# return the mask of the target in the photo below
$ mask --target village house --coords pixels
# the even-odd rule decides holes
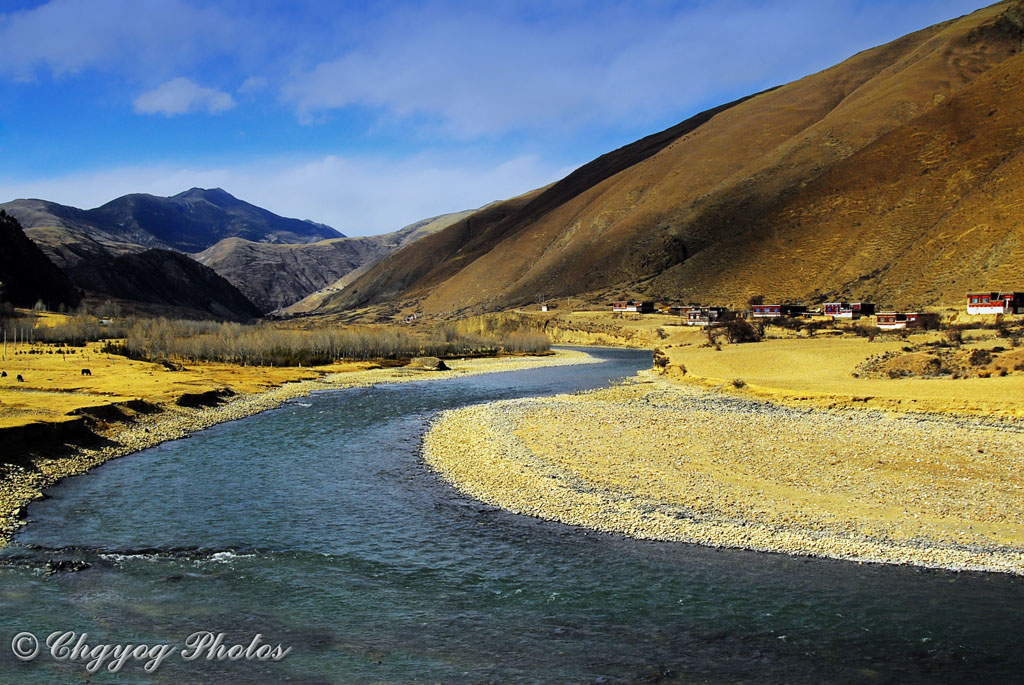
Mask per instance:
[[[654,304],[652,301],[645,301],[632,300],[628,301],[618,301],[613,303],[613,312],[624,312],[651,313],[655,311]]]
[[[1024,313],[1024,293],[1016,292],[987,292],[983,293],[971,293],[967,295],[967,313],[972,315],[983,314],[1007,314]]]
[[[824,304],[824,315],[837,319],[845,318],[848,319],[858,319],[862,316],[869,316],[875,314],[875,305],[871,303],[859,302],[850,303],[844,302],[830,302]]]
[[[773,318],[799,316],[807,313],[807,307],[800,305],[778,304],[759,304],[751,306],[751,316],[754,318]]]
[[[696,307],[689,305],[672,305],[667,308],[668,314],[686,318],[689,312]]]
[[[938,322],[938,315],[933,313],[913,312],[879,312],[876,316],[876,326],[880,329],[886,330],[912,328],[924,328]]]
[[[687,319],[686,324],[690,326],[707,326],[712,325],[720,319],[725,314],[727,310],[721,307],[691,307],[686,315]]]

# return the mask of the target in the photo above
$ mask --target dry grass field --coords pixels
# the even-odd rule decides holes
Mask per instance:
[[[1011,371],[1005,376],[977,374],[962,378],[942,377],[860,378],[852,376],[858,366],[873,356],[901,352],[904,348],[936,338],[936,333],[912,336],[907,340],[891,337],[870,342],[867,338],[849,337],[769,339],[759,343],[724,345],[720,350],[695,345],[670,347],[665,350],[670,362],[666,374],[674,380],[790,403],[826,408],[839,406],[906,411],[987,414],[1002,416],[1024,416],[1024,371]],[[998,340],[986,336],[965,345],[966,349],[991,349],[998,346]],[[1016,360],[1016,351],[1007,356]]]
[[[7,377],[0,379],[0,429],[37,422],[56,422],[67,420],[75,411],[141,399],[153,404],[173,404],[183,395],[228,389],[238,394],[257,392],[289,382],[318,378],[325,374],[374,367],[370,362],[342,363],[312,368],[278,367],[244,367],[228,364],[202,363],[188,364],[184,370],[172,371],[159,364],[131,360],[124,357],[100,352],[101,343],[89,343],[83,348],[59,348],[75,352],[60,354],[54,346],[39,344],[9,344],[6,356],[0,363],[0,369],[7,372]],[[92,375],[82,375],[82,369],[88,369]],[[15,380],[20,373],[25,382]]]

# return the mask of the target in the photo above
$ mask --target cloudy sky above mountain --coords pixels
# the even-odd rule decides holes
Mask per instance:
[[[384,232],[427,216],[478,206],[549,183],[590,159],[722,102],[820,70],[856,52],[979,8],[980,0],[708,0],[689,2],[382,2],[135,0],[5,1],[0,7],[0,201],[34,196],[89,208],[131,191],[170,195],[194,186],[217,187],[281,214],[325,222],[350,235]]]

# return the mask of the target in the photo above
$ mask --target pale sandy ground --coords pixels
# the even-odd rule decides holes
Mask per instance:
[[[852,377],[851,371],[866,358],[927,339],[790,338],[715,348],[701,347],[699,334],[681,334],[666,351],[672,362],[663,376],[643,371],[640,381],[582,395],[512,401],[445,412],[423,442],[425,460],[458,488],[481,500],[512,511],[631,536],[866,561],[1024,573],[1024,374],[985,378],[876,379]],[[982,347],[998,343],[983,331],[967,344]]]
[[[161,413],[135,416],[133,422],[110,424],[101,432],[112,444],[98,449],[78,449],[73,454],[57,458],[35,457],[28,468],[15,465],[0,466],[0,547],[20,523],[17,514],[27,503],[40,497],[42,490],[64,477],[83,473],[103,462],[174,439],[222,422],[238,419],[273,408],[290,399],[306,395],[313,391],[441,379],[532,368],[592,363],[598,360],[578,350],[557,350],[554,355],[537,357],[508,357],[447,360],[451,370],[442,372],[395,368],[366,368],[366,364],[344,364],[314,369],[247,369],[226,366],[214,379],[222,382],[235,372],[239,378],[230,387],[239,394],[222,406],[196,409],[161,403]],[[206,385],[189,386],[187,372],[153,371],[155,365],[114,358],[108,362],[122,374],[129,374],[133,364],[142,366],[141,376],[148,378],[151,371],[167,384],[174,383],[181,385],[164,397],[165,385],[159,386],[157,395],[144,378],[139,385],[121,384],[132,394],[101,394],[102,400],[141,398],[154,402],[180,395],[181,387],[188,386],[190,391],[211,387],[209,377],[203,381]],[[88,360],[96,380],[106,377],[106,368],[97,361],[98,355]],[[70,396],[71,404],[81,404],[73,393],[64,393]],[[93,397],[86,406],[98,404]],[[137,377],[121,375],[134,381]]]
[[[807,410],[676,385],[652,375],[648,380],[584,394],[510,401],[445,412],[424,439],[425,461],[466,494],[511,511],[630,536],[865,561],[1024,573],[1024,423],[948,416],[928,416],[852,410]]]

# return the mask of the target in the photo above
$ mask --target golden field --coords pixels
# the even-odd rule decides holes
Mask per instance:
[[[228,364],[206,363],[189,363],[184,370],[171,371],[159,364],[131,360],[124,357],[100,352],[101,343],[89,343],[83,348],[56,348],[48,344],[8,344],[6,358],[0,361],[0,368],[9,375],[0,379],[0,429],[38,422],[56,422],[67,420],[75,411],[141,399],[156,405],[173,404],[183,395],[228,389],[238,394],[259,392],[289,382],[319,378],[325,374],[371,368],[375,364],[368,362],[348,362],[313,368],[277,367],[245,367]],[[26,380],[22,384],[15,379],[18,373]],[[58,353],[58,349],[74,350],[74,353]],[[91,376],[82,375],[82,369],[90,369]]]
[[[484,315],[480,319],[517,317],[549,335],[554,344],[577,345],[603,345],[659,349],[668,357],[669,365],[662,370],[668,380],[815,408],[846,407],[925,412],[943,412],[1024,416],[1024,369],[1014,368],[1024,363],[1024,346],[1014,347],[1013,338],[998,337],[997,331],[983,326],[992,324],[994,317],[970,316],[943,310],[944,320],[975,327],[962,331],[962,344],[955,347],[962,355],[971,351],[1004,348],[991,363],[971,369],[959,378],[950,376],[885,378],[853,375],[866,360],[887,354],[899,357],[890,366],[917,356],[950,349],[941,331],[879,332],[873,339],[853,334],[853,325],[871,325],[872,319],[835,324],[814,334],[768,325],[762,343],[729,344],[720,339],[718,348],[709,345],[705,329],[681,325],[679,316],[660,314],[613,313],[609,309],[589,310],[558,309],[542,313],[535,309]],[[1019,338],[1024,316],[1004,316],[1005,322]],[[744,382],[742,389],[733,384],[734,379]],[[1005,367],[1005,377],[998,374]]]
[[[674,380],[772,400],[819,408],[846,407],[922,412],[942,412],[1024,417],[1024,372],[1012,371],[1004,377],[975,375],[956,379],[949,377],[923,378],[854,378],[856,366],[873,356],[900,352],[905,348],[937,339],[938,333],[921,333],[904,340],[892,335],[873,341],[857,337],[831,337],[770,339],[760,343],[723,345],[720,350],[691,344],[665,348],[670,363],[665,372]],[[978,339],[964,343],[967,349],[991,349],[1000,345],[1000,340],[982,334]],[[1022,359],[1021,352],[1010,351],[1006,356],[1013,360]],[[733,380],[743,381],[743,388],[736,387]]]

